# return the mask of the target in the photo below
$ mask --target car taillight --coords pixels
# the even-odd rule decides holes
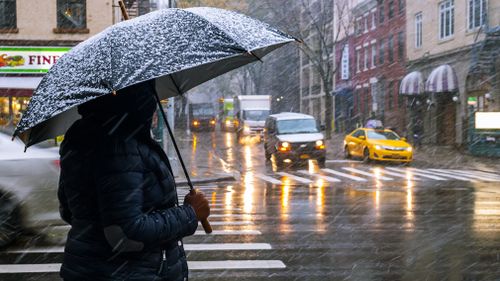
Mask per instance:
[[[60,159],[56,159],[58,160],[53,160],[52,162],[53,166],[57,167],[55,168],[60,168]]]

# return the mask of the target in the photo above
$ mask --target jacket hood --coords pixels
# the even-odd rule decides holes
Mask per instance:
[[[117,137],[125,139],[136,137],[149,137],[153,115],[157,107],[155,99],[155,85],[154,80],[151,80],[130,86],[121,90],[117,91],[116,96],[111,94],[100,97],[78,106],[78,111],[82,118],[74,123],[65,135],[65,140],[71,141],[73,144],[90,145],[98,141],[102,141],[102,137]]]

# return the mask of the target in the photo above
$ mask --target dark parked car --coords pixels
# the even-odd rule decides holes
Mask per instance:
[[[281,113],[268,116],[266,120],[264,134],[264,146],[266,159],[271,159],[273,156],[278,167],[288,164],[299,163],[305,162],[312,159],[317,161],[320,168],[325,166],[326,149],[324,141],[324,137],[319,128],[317,122],[313,116],[295,113]]]

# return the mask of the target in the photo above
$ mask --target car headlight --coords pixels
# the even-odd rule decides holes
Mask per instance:
[[[226,120],[225,122],[226,126],[230,126],[231,125],[231,121],[230,120]]]
[[[279,146],[279,151],[287,151],[291,150],[291,146],[290,143],[286,142],[281,142]]]
[[[210,119],[210,124],[213,125],[217,124],[216,123],[216,122],[213,118],[211,121]]]
[[[375,145],[374,148],[377,150],[381,150],[382,148],[383,147],[379,145]]]
[[[247,125],[245,125],[243,130],[244,130],[245,133],[250,133],[250,127]]]
[[[315,142],[316,148],[317,149],[322,150],[320,149],[325,149],[325,145],[323,140],[318,140]]]
[[[193,123],[194,126],[198,126],[199,125],[199,121],[198,120],[194,120]]]
[[[410,146],[406,148],[406,151],[411,152],[412,152],[412,147]]]

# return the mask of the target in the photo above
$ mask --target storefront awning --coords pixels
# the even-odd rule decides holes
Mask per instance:
[[[406,75],[402,80],[400,86],[399,93],[403,95],[418,95],[423,93],[424,91],[424,86],[422,73],[418,71],[414,71]]]
[[[426,82],[425,87],[426,92],[432,93],[453,92],[458,91],[458,81],[457,76],[455,72],[451,66],[446,64],[447,65],[442,65],[434,69],[429,76]]]

